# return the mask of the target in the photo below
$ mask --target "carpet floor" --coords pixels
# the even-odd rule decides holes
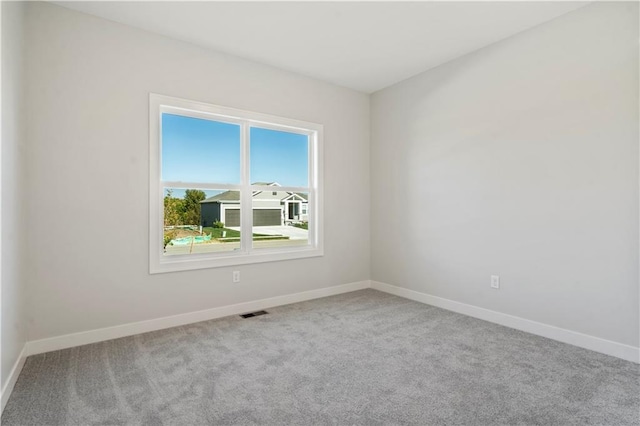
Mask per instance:
[[[269,314],[252,318],[228,317],[29,357],[2,416],[2,425],[372,425],[640,425],[640,365],[368,289],[351,293],[269,309]]]

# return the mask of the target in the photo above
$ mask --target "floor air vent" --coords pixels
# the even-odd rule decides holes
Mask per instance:
[[[268,312],[263,310],[262,311],[258,311],[250,313],[239,315],[243,318],[249,318],[263,315],[268,314]]]

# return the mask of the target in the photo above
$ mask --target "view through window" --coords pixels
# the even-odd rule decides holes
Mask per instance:
[[[162,97],[152,98],[152,119],[156,108],[157,115],[155,148],[158,164],[155,192],[161,191],[160,210],[151,215],[161,214],[159,246],[160,259],[155,265],[172,263],[183,269],[251,262],[274,260],[299,257],[296,252],[320,255],[318,189],[318,146],[320,125],[296,122],[291,126],[290,120],[273,117],[271,121],[264,121],[264,115],[198,104]],[[193,108],[183,108],[185,102]],[[175,270],[170,267],[155,269]]]

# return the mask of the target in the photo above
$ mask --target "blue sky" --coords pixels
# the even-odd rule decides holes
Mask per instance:
[[[203,183],[221,183],[240,184],[240,125],[225,123],[164,113],[162,117],[162,179],[166,181],[179,181]],[[304,135],[253,127],[250,131],[250,162],[251,182],[277,182],[285,186],[308,186],[308,137]],[[184,191],[176,190],[172,193],[176,197],[183,197]],[[218,191],[204,191],[209,195],[214,195]]]

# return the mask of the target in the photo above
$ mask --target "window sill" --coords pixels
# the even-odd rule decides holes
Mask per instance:
[[[250,254],[244,253],[239,254],[231,253],[227,255],[218,255],[215,257],[204,255],[200,256],[196,255],[179,255],[167,257],[163,256],[157,259],[152,259],[150,266],[150,274],[164,273],[193,270],[214,268],[270,262],[290,260],[324,256],[323,249],[309,247],[308,249],[282,250],[275,251],[271,250],[260,253],[260,250],[254,250]]]

